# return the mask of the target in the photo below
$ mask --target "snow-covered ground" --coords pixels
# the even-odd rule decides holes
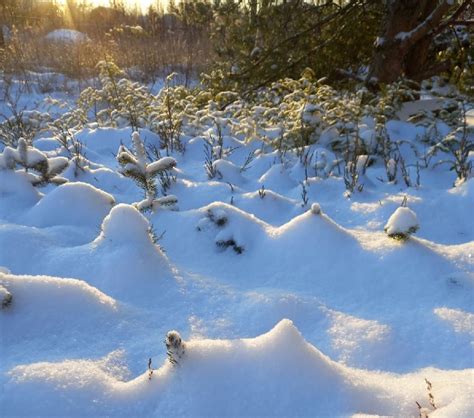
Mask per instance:
[[[327,179],[310,172],[303,191],[304,169],[299,158],[289,152],[285,159],[258,140],[247,143],[232,135],[224,136],[224,146],[234,152],[212,163],[217,175],[210,180],[204,166],[204,137],[185,137],[186,152],[173,154],[177,164],[171,171],[176,178],[167,193],[177,196],[178,206],[140,213],[132,204],[144,198],[141,188],[122,173],[115,157],[121,144],[133,150],[131,128],[86,128],[77,134],[87,161],[80,170],[72,163],[61,175],[65,184],[34,187],[24,170],[0,170],[0,293],[5,306],[0,311],[0,398],[1,416],[291,416],[419,416],[417,402],[430,417],[473,416],[474,284],[474,177],[454,187],[456,175],[441,165],[422,171],[419,188],[381,180],[386,170],[376,163],[359,175],[364,187],[348,196],[342,177],[332,173]],[[168,361],[164,339],[169,330],[177,330],[184,341],[184,354],[175,366]],[[386,126],[390,137],[414,142],[421,128],[404,121],[390,121]],[[47,136],[34,140],[35,147],[51,158],[63,153],[57,141]],[[159,136],[143,128],[139,136],[148,145],[159,145]],[[246,170],[242,168],[250,150],[258,150]],[[388,232],[408,234],[404,239],[389,238]],[[148,360],[154,371],[149,379]]]

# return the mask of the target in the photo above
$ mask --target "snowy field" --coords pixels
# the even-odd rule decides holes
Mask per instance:
[[[74,134],[83,145],[81,162],[69,159],[66,150],[48,132],[35,136],[32,146],[0,147],[0,296],[4,304],[0,312],[0,384],[0,416],[289,416],[396,416],[473,417],[474,283],[474,178],[456,183],[456,174],[441,163],[422,170],[409,188],[401,176],[390,182],[380,159],[369,165],[363,158],[358,169],[358,189],[348,195],[342,173],[333,168],[337,157],[322,143],[305,148],[309,162],[290,150],[284,156],[258,137],[250,142],[232,131],[232,120],[222,113],[219,120],[222,142],[209,151],[208,139],[220,136],[211,122],[197,136],[184,129],[185,152],[162,153],[163,160],[150,163],[139,147],[161,146],[158,135],[143,127],[133,141],[131,126],[99,127],[91,123]],[[425,128],[399,119],[386,122],[388,138],[420,147]],[[127,174],[136,170],[146,176],[167,171],[166,199],[157,176],[157,202],[145,197],[141,188]],[[178,331],[184,343],[170,354],[177,364],[168,361],[164,340],[170,330]],[[37,174],[20,166],[26,157],[30,165],[47,161],[49,181],[42,185]],[[360,136],[370,138],[370,121],[365,121]],[[436,127],[445,137],[451,129],[441,121]],[[205,170],[206,151],[215,157]],[[440,153],[433,160],[448,158]]]

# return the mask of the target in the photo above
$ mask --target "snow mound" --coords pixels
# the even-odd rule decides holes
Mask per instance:
[[[9,218],[13,216],[17,210],[31,207],[37,203],[41,196],[28,179],[27,175],[23,172],[17,172],[9,170],[0,170],[0,217],[4,216]]]
[[[27,346],[35,339],[41,340],[44,345],[49,339],[54,340],[60,335],[80,332],[90,333],[90,324],[94,322],[94,327],[99,327],[107,322],[118,310],[118,305],[115,300],[81,280],[44,276],[17,275],[0,273],[0,285],[12,295],[12,302],[4,314],[0,314],[0,327],[2,331],[1,347],[14,343]]]
[[[435,416],[470,416],[474,402],[465,389],[469,385],[472,371],[444,371],[428,369],[406,375],[399,375],[349,368],[333,361],[307,342],[290,320],[284,319],[269,332],[254,338],[231,340],[192,340],[186,342],[186,349],[178,366],[174,367],[167,361],[148,378],[148,371],[130,381],[124,382],[120,372],[116,372],[108,366],[110,359],[88,360],[68,360],[58,363],[43,362],[29,365],[21,365],[10,370],[4,389],[2,402],[5,414],[26,415],[47,415],[52,409],[61,416],[83,415],[130,416],[213,416],[217,417],[236,416],[349,416],[354,414],[404,416],[417,416],[418,410],[415,401],[428,405],[424,377],[428,376],[433,385],[438,407]]]
[[[128,148],[132,146],[132,135],[134,131],[130,128],[117,128],[101,127],[96,129],[86,128],[77,133],[76,137],[84,146],[84,151],[88,159],[94,162],[98,162],[103,163],[110,155],[110,161],[115,165],[116,161],[115,156],[119,148],[122,144]],[[140,137],[146,145],[160,145],[160,137],[147,129],[140,129]]]
[[[202,213],[204,213],[204,217],[200,219],[196,227],[198,231],[210,231],[214,235],[214,242],[218,249],[226,250],[228,248],[232,248],[237,254],[241,254],[245,251],[254,246],[255,242],[265,236],[265,230],[270,226],[255,216],[239,209],[231,205],[220,202],[215,202],[199,210]]]
[[[55,42],[74,43],[79,43],[88,41],[89,37],[85,34],[76,30],[68,29],[58,29],[48,33],[45,37],[46,40]]]
[[[111,241],[118,244],[141,243],[151,243],[150,232],[150,226],[148,220],[133,206],[125,204],[116,205],[105,218],[102,224],[102,232],[99,238],[103,240]]]
[[[219,179],[222,179],[235,185],[240,185],[245,182],[245,180],[241,173],[240,167],[236,166],[235,164],[230,161],[222,159],[220,159],[213,162],[212,166],[217,172]]]
[[[271,166],[258,180],[258,184],[259,183],[263,185],[267,188],[274,190],[278,192],[283,192],[296,186],[297,182],[292,179],[289,175],[283,164],[276,164]]]
[[[259,190],[242,194],[235,199],[234,198],[233,204],[241,209],[253,214],[259,218],[273,225],[280,225],[286,223],[296,215],[300,214],[303,210],[299,202],[293,199],[288,198],[271,190],[264,188],[260,188]]]
[[[86,226],[95,227],[99,225],[104,217],[109,211],[111,206],[115,203],[113,196],[88,184],[80,182],[74,183],[67,183],[58,187],[41,199],[28,213],[27,222],[33,226],[44,227],[59,225],[65,225]]]
[[[391,216],[388,221],[384,229],[388,236],[393,237],[405,237],[412,233],[416,232],[419,228],[419,225],[417,217],[414,211],[413,211],[407,207],[399,207]]]

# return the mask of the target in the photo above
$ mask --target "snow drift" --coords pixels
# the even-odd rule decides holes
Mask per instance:
[[[57,363],[40,363],[18,366],[10,370],[2,397],[5,415],[46,415],[53,409],[57,415],[68,416],[85,414],[123,416],[261,416],[350,416],[354,414],[403,416],[415,416],[419,413],[415,401],[429,408],[424,378],[428,377],[432,384],[438,409],[429,416],[470,417],[474,404],[465,387],[470,381],[473,370],[457,371],[446,371],[427,369],[407,375],[399,375],[353,369],[334,362],[313,346],[307,343],[290,320],[282,320],[271,331],[256,338],[232,340],[193,340],[186,342],[186,352],[179,366],[173,366],[167,362],[154,372],[149,381],[147,372],[130,381],[124,381],[121,373],[108,366],[110,359],[88,360],[68,360]]]

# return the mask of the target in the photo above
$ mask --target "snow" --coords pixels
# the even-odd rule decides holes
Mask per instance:
[[[74,133],[85,146],[80,170],[72,160],[61,174],[69,182],[33,187],[24,168],[0,168],[0,300],[10,293],[11,301],[0,313],[0,408],[3,416],[288,416],[418,416],[417,402],[434,417],[472,417],[474,248],[474,225],[471,221],[474,202],[474,177],[455,185],[455,174],[439,163],[447,156],[436,155],[430,168],[421,170],[421,185],[408,187],[399,178],[389,182],[384,161],[361,155],[355,164],[365,189],[347,196],[338,160],[341,155],[330,147],[342,134],[334,127],[324,130],[318,142],[298,151],[277,152],[262,137],[279,138],[282,128],[266,126],[250,142],[231,130],[236,123],[223,112],[218,117],[224,133],[223,157],[212,162],[219,174],[210,180],[204,166],[203,138],[214,132],[214,120],[204,111],[201,125],[181,136],[187,150],[158,159],[145,156],[148,145],[160,145],[159,136],[144,128],[135,134],[130,127],[87,127]],[[157,181],[157,195],[152,204],[135,182],[122,175],[116,156],[123,149],[133,150],[137,164],[150,174],[166,168],[177,178],[164,193]],[[401,141],[400,150],[411,169],[414,163],[412,146],[422,153],[427,127],[405,120],[388,120],[386,127],[392,141]],[[66,154],[46,131],[32,141],[54,168],[63,166]],[[362,119],[359,132],[367,148],[374,146],[375,120],[367,116]],[[318,106],[297,107],[307,123],[317,123]],[[429,379],[438,410],[431,411],[425,379]],[[416,235],[403,242],[386,236],[410,234],[420,225]],[[406,115],[423,106],[423,100],[405,108]],[[448,135],[451,127],[438,122],[440,135]],[[245,170],[241,169],[250,152],[255,157]],[[17,149],[5,147],[4,155],[17,156]],[[174,367],[167,358],[170,348],[178,363]],[[307,190],[307,204],[303,202],[301,182]],[[262,106],[252,111],[262,114],[269,109]],[[154,372],[149,380],[148,359]]]
[[[58,225],[77,225],[93,227],[99,225],[104,217],[115,202],[113,196],[88,184],[80,182],[67,183],[58,187],[46,195],[33,207],[28,212],[25,219],[26,223],[36,226],[43,227]]]
[[[49,41],[69,43],[79,43],[88,41],[89,39],[87,35],[83,33],[76,30],[70,29],[58,29],[48,33],[44,38]]]
[[[386,232],[389,236],[408,235],[418,230],[419,226],[418,220],[415,212],[407,207],[399,207],[391,216],[388,221],[384,228]]]
[[[99,238],[101,240],[105,240],[120,244],[124,244],[131,243],[138,244],[141,242],[150,242],[149,230],[150,226],[148,220],[136,209],[132,206],[124,204],[116,205],[105,218],[101,228],[102,232]]]
[[[164,157],[154,162],[147,165],[147,170],[150,174],[154,174],[154,173],[172,169],[177,165],[176,160],[172,157]]]
[[[131,380],[123,380],[124,371],[120,368],[120,353],[112,353],[98,360],[68,360],[60,362],[43,362],[15,367],[9,373],[4,393],[10,399],[4,411],[7,415],[14,414],[39,416],[53,410],[59,415],[127,416],[137,410],[141,416],[258,416],[264,415],[285,416],[349,416],[355,414],[402,416],[414,416],[418,412],[414,400],[426,405],[427,397],[423,377],[429,372],[439,408],[433,416],[449,416],[468,417],[473,403],[465,388],[472,376],[468,371],[446,371],[427,369],[406,376],[382,373],[374,373],[341,365],[331,360],[306,341],[290,320],[284,319],[268,332],[254,338],[231,340],[186,340],[186,348],[178,367],[166,362],[149,377],[146,372]]]

